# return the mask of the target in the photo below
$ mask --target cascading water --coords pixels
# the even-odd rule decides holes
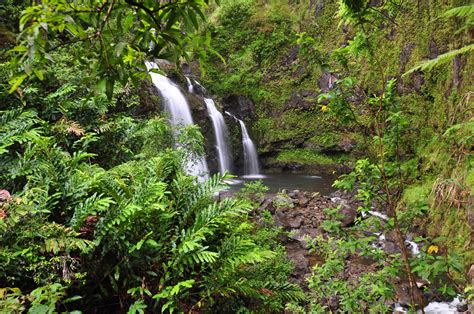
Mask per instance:
[[[259,175],[259,168],[257,151],[255,146],[249,135],[246,127],[243,121],[239,119],[240,124],[242,132],[242,140],[244,152],[245,166],[244,165],[246,175]]]
[[[170,117],[170,122],[175,131],[175,136],[177,136],[177,128],[194,124],[189,106],[184,96],[181,91],[171,80],[164,76],[153,72],[149,72],[153,83],[160,93],[164,101],[165,111],[169,113]],[[198,158],[190,158],[186,166],[186,170],[192,175],[196,176],[202,180],[206,178],[208,174],[208,170],[206,162],[202,156]],[[155,63],[146,61],[148,62],[145,63],[148,70],[154,69],[158,69],[158,67]]]
[[[231,159],[230,148],[228,144],[228,130],[224,120],[223,116],[216,107],[214,101],[206,97],[204,100],[206,104],[209,115],[212,121],[216,140],[216,149],[218,154],[219,168],[220,173],[223,174],[227,171],[230,171],[231,165]]]
[[[244,153],[244,170],[246,176],[259,176],[259,167],[257,151],[255,146],[253,142],[250,137],[244,122],[228,112],[224,112],[238,121],[241,127],[242,137],[242,142]]]
[[[186,76],[187,85],[188,87],[188,91],[189,93],[193,93],[194,91],[194,87],[189,77]]]

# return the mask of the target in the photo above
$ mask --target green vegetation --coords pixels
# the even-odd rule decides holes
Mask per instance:
[[[311,150],[303,149],[294,149],[296,150],[285,151],[281,152],[274,160],[275,162],[286,163],[311,164],[329,165],[337,162],[335,160],[327,156],[318,153]]]
[[[197,126],[182,129],[176,138],[160,108],[160,100],[149,88],[143,63],[146,56],[162,57],[169,54],[171,60],[178,60],[194,39],[196,44],[202,37],[195,34],[204,3],[200,1],[166,5],[160,10],[155,3],[104,1],[81,1],[71,4],[61,1],[50,1],[25,8],[20,19],[21,33],[16,47],[2,53],[0,69],[0,189],[0,313],[23,312],[40,313],[69,312],[73,310],[140,313],[148,312],[213,311],[225,309],[230,312],[249,310],[280,311],[288,301],[297,302],[303,298],[300,288],[287,281],[292,268],[278,239],[279,232],[269,223],[257,226],[248,214],[252,209],[249,200],[228,199],[216,201],[213,195],[225,188],[224,179],[216,176],[200,184],[183,170],[187,160],[201,154],[203,137]],[[152,36],[150,29],[156,23],[161,27],[160,36]],[[12,4],[7,4],[8,12],[22,11]],[[151,42],[156,46],[152,52],[143,47]],[[180,30],[189,30],[187,38],[181,38]]]
[[[472,301],[474,171],[473,68],[473,5],[464,0],[440,4],[435,1],[336,1],[230,0],[148,1],[144,0],[10,1],[0,4],[0,249],[0,313],[110,312],[131,313],[184,312],[264,313],[391,312],[402,282],[409,292],[406,302],[414,310],[426,303],[418,287],[420,280],[435,298],[460,296]],[[243,96],[254,104],[253,112],[244,117],[267,167],[302,166],[306,168],[348,166],[352,169],[335,181],[334,187],[354,195],[357,209],[351,222],[343,226],[344,207],[318,209],[306,196],[295,199],[282,192],[266,200],[268,189],[260,181],[250,182],[232,196],[221,197],[230,176],[215,175],[202,182],[186,173],[186,164],[204,155],[205,129],[195,125],[173,131],[146,72],[145,61],[155,58],[171,61],[161,69],[182,78],[181,65],[186,62],[212,94],[224,102],[229,96]],[[274,224],[274,217],[289,209],[293,219],[304,206],[325,216],[313,238],[297,239],[297,232],[284,232]],[[296,284],[292,279],[295,269],[281,240],[289,238],[317,258],[307,280]],[[420,254],[411,254],[406,245],[408,239],[420,244]],[[395,250],[378,247],[382,233]],[[347,274],[347,269],[356,263],[362,270],[357,274]],[[387,219],[372,214],[374,208],[383,209]]]
[[[227,58],[225,64],[209,58],[206,84],[216,95],[243,94],[254,101],[257,114],[252,132],[259,140],[259,151],[273,157],[267,158],[267,165],[295,164],[310,165],[331,163],[345,153],[342,140],[355,140],[348,146],[349,159],[364,158],[355,163],[354,171],[338,181],[336,186],[350,191],[357,187],[357,197],[367,205],[382,202],[391,219],[385,229],[375,228],[373,232],[395,232],[399,247],[405,248],[404,237],[414,231],[413,223],[420,225],[425,235],[414,240],[426,244],[423,253],[413,258],[403,248],[400,256],[384,256],[379,262],[391,264],[396,261],[413,286],[416,277],[440,283],[438,275],[443,274],[453,281],[440,289],[445,293],[463,293],[469,279],[466,275],[473,262],[472,235],[472,87],[472,39],[468,33],[472,28],[472,5],[465,1],[447,4],[390,1],[374,4],[367,1],[341,0],[333,3],[305,2],[290,4],[284,1],[237,1],[226,3],[213,13],[214,48]],[[326,258],[323,267],[315,269],[312,295],[316,298],[314,311],[368,311],[362,304],[372,304],[376,312],[385,310],[376,306],[377,302],[363,299],[367,293],[363,284],[359,295],[345,295],[344,291],[357,288],[351,283],[334,281],[343,271],[346,241],[357,248],[357,254],[365,254],[360,247],[372,241],[359,235],[366,225],[362,223],[360,229],[350,230],[347,235],[338,234],[337,240],[320,253]],[[320,308],[337,295],[343,308]],[[239,20],[237,30],[231,20],[243,12],[249,18]],[[268,49],[258,41],[263,37],[271,41],[272,49]],[[390,287],[389,277],[382,277],[381,286]],[[286,13],[284,20],[276,18],[275,12]],[[389,293],[378,296],[382,306]],[[412,295],[411,304],[422,302]],[[429,243],[437,248],[428,253]],[[370,206],[359,208],[362,212],[370,210]],[[333,249],[340,253],[332,258]],[[285,33],[288,41],[279,38]],[[230,37],[239,39],[237,45]]]

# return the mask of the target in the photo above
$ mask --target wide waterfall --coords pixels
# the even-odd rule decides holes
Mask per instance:
[[[153,83],[160,93],[164,101],[164,105],[165,111],[169,113],[171,125],[174,127],[175,132],[179,128],[194,124],[189,106],[185,97],[179,88],[168,78],[160,74],[152,72],[149,72]],[[201,157],[196,158],[190,158],[186,166],[188,173],[202,179],[206,178],[208,175],[208,170],[205,158]],[[152,62],[146,62],[146,66],[149,71],[152,69],[158,69],[158,66]]]
[[[255,145],[250,137],[245,124],[243,121],[232,114],[226,111],[225,113],[230,116],[234,118],[235,120],[239,122],[241,128],[242,138],[242,142],[244,153],[244,174],[247,176],[259,176],[259,169],[258,156],[257,151]]]
[[[228,130],[223,117],[222,113],[217,109],[213,100],[206,97],[204,100],[206,104],[209,115],[212,121],[215,135],[216,143],[216,149],[218,154],[219,168],[220,173],[223,174],[227,171],[231,171],[231,157],[229,144],[229,140]]]

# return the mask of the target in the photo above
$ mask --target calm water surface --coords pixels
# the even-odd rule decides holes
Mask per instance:
[[[260,181],[269,188],[269,193],[276,193],[284,189],[291,191],[292,190],[298,190],[312,192],[319,192],[323,195],[328,195],[336,189],[331,186],[336,177],[328,175],[310,175],[286,173],[273,173],[271,174],[264,174],[256,176],[242,176],[235,178],[230,182],[230,191],[234,192],[240,189],[247,182],[262,180]]]

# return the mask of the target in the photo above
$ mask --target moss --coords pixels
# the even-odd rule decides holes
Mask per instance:
[[[279,153],[276,158],[271,158],[270,163],[298,164],[301,165],[330,165],[338,163],[348,158],[341,156],[335,157],[319,153],[315,151],[307,149],[295,149],[293,150],[286,150]]]
[[[465,182],[466,185],[469,190],[471,195],[474,195],[474,171],[470,171],[467,176]],[[474,169],[474,160],[472,161],[471,162],[471,169]]]
[[[342,137],[343,136],[339,133],[333,131],[331,132],[327,132],[313,136],[306,142],[309,144],[313,147],[328,148],[329,148],[333,147],[339,143]]]
[[[377,152],[363,138],[359,129],[351,125],[344,125],[332,117],[317,110],[317,99],[309,100],[315,104],[314,108],[294,108],[291,103],[293,94],[310,91],[316,94],[321,92],[318,83],[322,73],[330,69],[340,78],[350,76],[357,78],[357,83],[366,94],[378,94],[388,78],[397,78],[400,95],[397,106],[405,116],[408,125],[399,141],[401,154],[404,159],[403,170],[413,184],[406,186],[401,205],[421,210],[429,224],[430,236],[449,235],[454,239],[447,244],[449,249],[459,252],[469,235],[465,211],[456,212],[448,206],[434,207],[430,200],[431,190],[436,178],[444,179],[457,177],[451,171],[455,168],[452,150],[457,144],[444,138],[443,134],[452,124],[465,121],[458,103],[473,86],[469,71],[474,64],[473,56],[463,57],[464,69],[457,78],[451,64],[443,65],[427,73],[418,73],[401,78],[401,74],[419,62],[459,46],[467,37],[455,31],[460,21],[437,18],[450,6],[464,4],[466,0],[442,3],[431,0],[420,6],[415,0],[406,2],[395,18],[396,25],[391,21],[381,19],[378,33],[373,34],[376,44],[372,51],[382,67],[361,57],[352,57],[347,68],[342,68],[330,56],[334,50],[343,46],[355,36],[356,29],[352,27],[340,27],[335,17],[338,7],[338,2],[317,4],[313,1],[288,2],[280,0],[264,1],[240,1],[234,3],[245,3],[243,14],[237,24],[229,25],[215,19],[215,49],[227,57],[227,65],[209,61],[209,75],[206,82],[213,93],[223,97],[229,93],[246,95],[254,101],[256,110],[256,120],[249,123],[258,143],[260,153],[277,154],[269,163],[291,163],[304,165],[340,162],[339,157],[332,157],[322,154],[322,150],[336,146],[341,139],[349,135],[358,142],[353,154],[376,156]],[[296,42],[296,33],[305,32],[315,39],[318,55],[311,60],[299,54]],[[472,195],[474,191],[474,171],[470,170],[462,181]],[[373,122],[368,115],[360,113],[359,121],[369,130]],[[460,173],[473,168],[462,163]],[[460,82],[456,87],[454,81]]]
[[[412,206],[417,205],[421,202],[424,204],[428,204],[428,198],[431,192],[434,180],[432,179],[427,179],[420,183],[409,186],[405,189],[403,195],[402,200],[408,207]]]

